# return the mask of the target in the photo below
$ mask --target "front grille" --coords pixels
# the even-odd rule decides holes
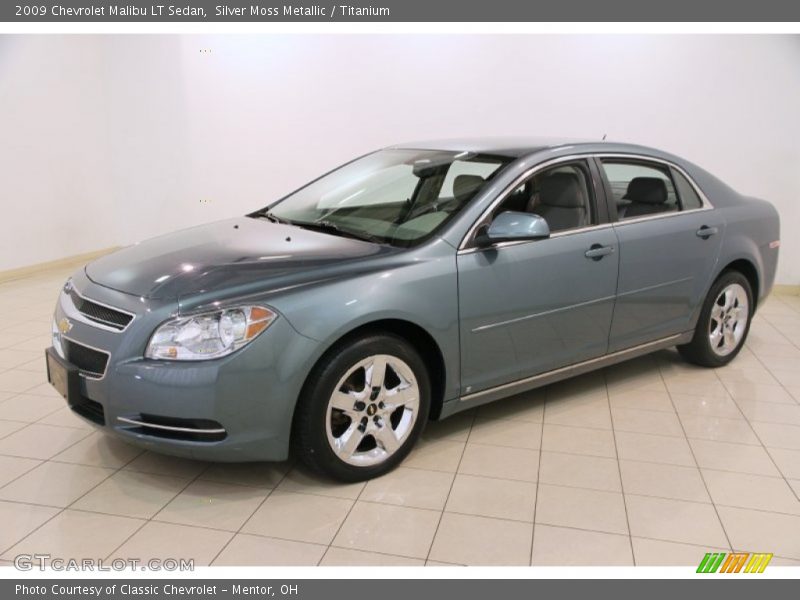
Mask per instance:
[[[105,374],[109,355],[105,353],[77,343],[67,339],[63,339],[63,346],[66,360],[75,366],[85,375],[90,377],[99,378]]]
[[[76,309],[88,319],[120,331],[124,330],[134,317],[132,315],[101,305],[88,299],[84,298],[77,293],[74,288],[71,288],[68,293]]]
[[[83,396],[80,396],[79,398],[70,404],[70,408],[79,415],[99,425],[105,425],[104,409],[102,405],[99,403]]]

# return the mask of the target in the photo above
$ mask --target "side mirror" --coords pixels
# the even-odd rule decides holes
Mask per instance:
[[[489,226],[481,231],[475,239],[479,246],[487,246],[502,242],[544,239],[550,237],[550,231],[546,220],[539,215],[523,212],[507,211],[497,215]]]

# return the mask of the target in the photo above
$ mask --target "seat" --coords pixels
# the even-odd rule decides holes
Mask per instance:
[[[455,177],[453,181],[453,195],[459,206],[464,204],[472,198],[483,185],[485,182],[484,178],[478,175],[470,174],[463,174]]]
[[[657,177],[635,177],[629,183],[625,194],[622,199],[631,202],[625,206],[620,218],[630,218],[649,215],[672,210],[666,205],[667,197],[667,189],[665,180]]]
[[[538,194],[538,203],[534,212],[546,220],[551,231],[556,231],[586,226],[587,220],[586,196],[580,179],[575,172],[559,172],[548,175],[540,180]]]

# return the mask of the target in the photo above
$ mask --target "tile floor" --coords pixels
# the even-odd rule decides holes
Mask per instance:
[[[0,284],[0,523],[0,565],[21,553],[46,552],[59,557],[193,557],[198,565],[441,565],[696,565],[707,550],[773,551],[773,564],[800,564],[800,296],[772,296],[758,313],[746,347],[730,367],[714,371],[687,366],[673,351],[665,351],[429,425],[421,444],[399,470],[367,484],[341,485],[322,480],[290,464],[213,465],[150,454],[98,433],[73,416],[46,382],[43,359],[55,298],[68,272],[62,269]]]

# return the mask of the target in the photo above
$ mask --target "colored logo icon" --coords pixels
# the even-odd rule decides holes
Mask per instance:
[[[773,553],[706,553],[704,557],[701,561],[696,571],[698,573],[763,573],[773,556]]]

